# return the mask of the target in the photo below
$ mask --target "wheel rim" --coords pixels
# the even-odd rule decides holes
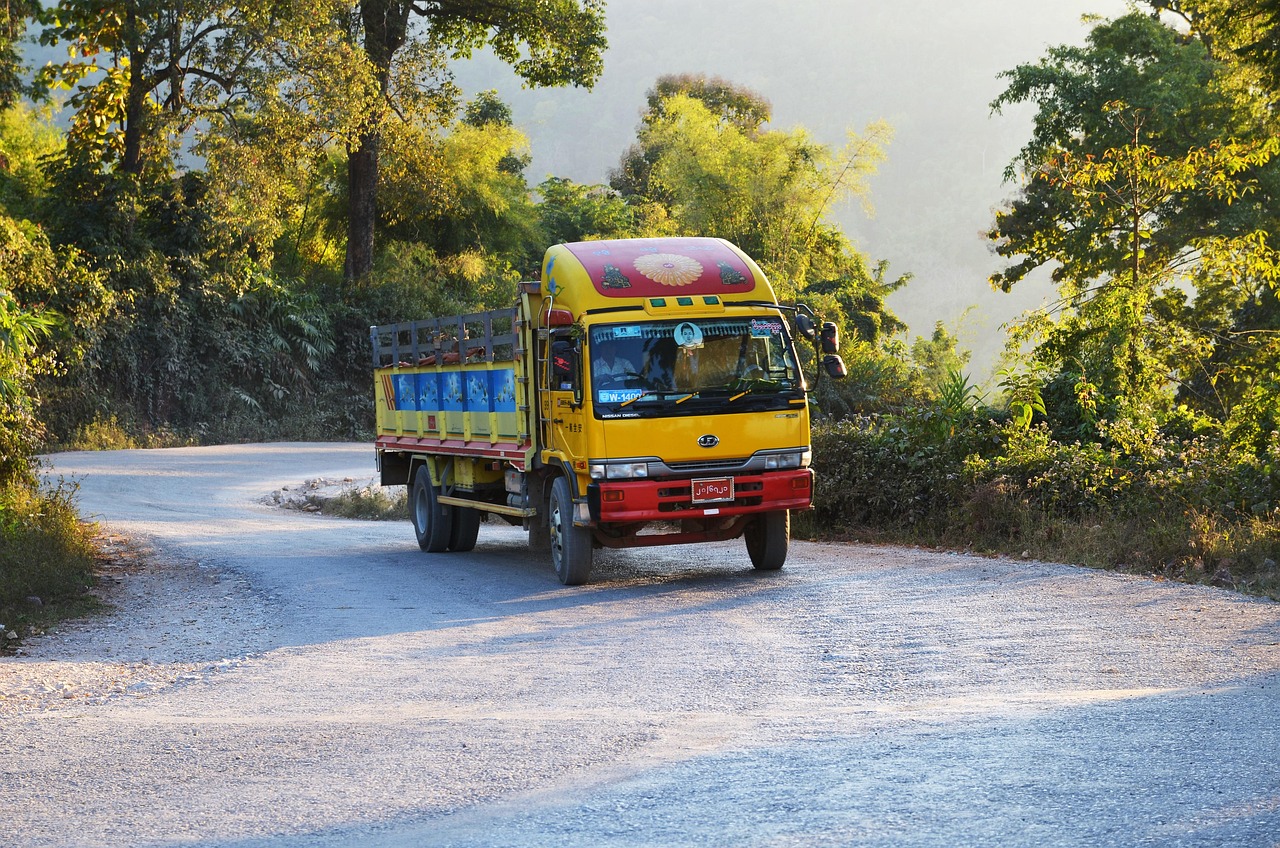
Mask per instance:
[[[549,522],[550,528],[551,545],[553,564],[560,573],[563,554],[562,516],[558,502],[553,504]]]
[[[427,525],[428,511],[428,507],[426,493],[425,489],[420,487],[416,493],[414,501],[415,522],[416,526],[420,532],[424,532]]]

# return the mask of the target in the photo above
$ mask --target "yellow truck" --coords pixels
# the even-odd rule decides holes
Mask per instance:
[[[821,325],[805,305],[780,305],[765,275],[750,257],[725,240],[706,238],[665,238],[581,242],[551,246],[546,252],[539,281],[520,283],[517,303],[508,309],[372,327],[378,467],[382,486],[408,485],[410,517],[422,551],[469,551],[475,546],[483,513],[526,527],[531,547],[549,550],[558,578],[568,586],[587,582],[595,548],[720,541],[741,537],[755,569],[781,569],[789,546],[791,510],[810,509],[812,490],[807,384],[792,340],[813,342],[821,373],[835,379],[844,375],[835,325]]]

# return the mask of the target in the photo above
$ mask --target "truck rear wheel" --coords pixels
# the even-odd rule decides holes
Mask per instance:
[[[452,507],[452,524],[448,550],[456,552],[465,552],[473,550],[476,544],[482,516],[480,511],[472,508]]]
[[[420,548],[427,552],[443,552],[449,547],[452,530],[452,516],[450,508],[438,502],[436,489],[432,484],[429,469],[422,465],[415,476],[410,501],[410,515]]]
[[[552,560],[560,581],[566,585],[581,585],[587,581],[592,565],[592,538],[589,529],[573,525],[574,506],[568,480],[563,477],[557,477],[552,486],[549,518]]]
[[[747,526],[744,536],[749,557],[756,570],[778,570],[784,565],[787,556],[789,543],[790,513],[786,509],[760,515]]]

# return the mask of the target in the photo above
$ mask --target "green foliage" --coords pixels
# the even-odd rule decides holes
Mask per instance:
[[[958,339],[945,326],[942,321],[937,321],[929,338],[920,337],[913,342],[910,349],[910,357],[913,364],[919,369],[924,383],[935,392],[940,392],[952,373],[961,371],[970,359],[970,351],[958,351]]]
[[[860,260],[838,230],[824,219],[836,202],[866,193],[865,179],[874,171],[890,132],[885,125],[870,126],[865,137],[850,133],[850,143],[837,154],[813,140],[801,129],[788,132],[747,129],[716,114],[698,98],[680,92],[664,100],[662,113],[648,116],[637,141],[652,160],[645,196],[627,194],[629,186],[620,187],[626,197],[639,205],[656,202],[666,207],[679,232],[723,237],[739,245],[775,277],[799,288],[810,282],[838,279],[844,272],[857,275]]]
[[[1237,62],[1244,66],[1268,88],[1273,96],[1280,91],[1280,2],[1276,0],[1145,0],[1146,4],[1157,10],[1170,13],[1182,19],[1192,33],[1208,46],[1220,60]],[[1247,83],[1254,84],[1252,77]]]
[[[360,4],[351,35],[378,85],[384,105],[367,113],[367,121],[348,157],[348,241],[344,274],[352,280],[371,272],[374,262],[374,229],[378,211],[379,149],[394,124],[390,116],[414,116],[424,110],[413,108],[445,73],[448,59],[468,57],[474,50],[487,46],[531,86],[592,85],[602,71],[602,55],[605,48],[603,0],[507,0],[478,4],[438,0],[422,3],[411,0],[371,0]],[[508,158],[503,169],[510,174],[514,167]],[[422,18],[422,26],[415,25],[415,18]]]
[[[523,154],[528,142],[522,133],[511,127],[493,123],[477,127],[465,121],[456,122],[448,134],[429,149],[423,144],[407,150],[388,138],[381,173],[383,235],[396,241],[425,243],[441,254],[457,254],[482,250],[513,261],[528,254],[536,239],[536,212],[520,169],[511,170],[510,159]]]
[[[688,96],[698,101],[721,120],[732,124],[746,131],[755,131],[772,119],[772,107],[768,100],[757,92],[719,77],[690,74],[661,75],[646,95],[647,107],[644,120],[651,125],[667,117],[667,102],[678,95]]]
[[[49,290],[54,283],[59,260],[39,231],[24,227],[6,216],[0,214],[0,268],[4,268],[4,277],[0,279],[0,485],[29,480],[31,458],[43,435],[43,426],[37,415],[36,381],[38,377],[58,371],[58,361],[45,342],[62,326],[60,316],[38,301],[38,295]]]
[[[39,9],[38,3],[25,0],[8,0],[0,10],[0,111],[6,110],[17,103],[23,94],[28,93],[29,87],[23,77],[23,68],[18,46],[26,31],[29,18]]]
[[[999,384],[1003,392],[1010,416],[1011,423],[1015,428],[1024,430],[1029,428],[1036,414],[1044,416],[1047,412],[1042,391],[1043,374],[1035,371],[1022,372],[1009,368],[1002,368],[997,375],[1000,379]]]
[[[1268,365],[1264,330],[1274,322],[1266,292],[1278,281],[1276,193],[1280,188],[1280,147],[1256,93],[1198,39],[1184,36],[1154,19],[1135,13],[1095,27],[1086,46],[1054,48],[1044,61],[1008,72],[1009,86],[994,107],[1029,100],[1039,105],[1033,137],[1015,162],[1027,178],[1018,198],[998,214],[991,235],[1001,255],[1024,258],[992,277],[994,286],[1008,290],[1035,267],[1051,263],[1061,299],[1013,327],[1009,343],[1012,350],[1032,349],[1032,366],[1046,373],[1044,402],[1056,432],[1089,438],[1100,421],[1166,419],[1179,401],[1222,420],[1250,406],[1242,400],[1265,392]]]
[[[10,481],[0,485],[0,620],[12,625],[14,612],[23,606],[26,597],[35,596],[45,601],[54,601],[81,594],[91,583],[95,553],[90,528],[81,524],[74,505],[75,485],[61,483],[43,494],[29,484]]]
[[[590,186],[578,184],[565,178],[550,177],[536,187],[541,200],[537,207],[537,214],[543,237],[542,244],[547,245],[602,238],[623,238],[639,235],[636,213],[615,190],[600,185]],[[535,260],[540,262],[540,254]]]
[[[930,391],[921,378],[919,372],[909,364],[900,345],[876,346],[855,337],[842,344],[841,355],[847,365],[848,377],[839,381],[832,380],[818,372],[812,388],[812,397],[819,411],[827,416],[839,418],[862,415],[898,413],[915,408],[927,401]],[[811,350],[802,346],[801,359],[810,365]]]
[[[24,104],[18,104],[6,109],[0,109],[0,212],[20,217],[30,217],[35,213],[37,200],[48,189],[48,181],[41,166],[41,160],[56,153],[61,147],[61,134],[53,124],[51,113],[46,110],[37,111]]]
[[[976,412],[951,434],[943,432],[931,422],[937,407],[919,409],[910,414],[816,424],[813,432],[816,524],[844,533],[1018,553],[1028,551],[1040,557],[1249,588],[1274,595],[1280,592],[1274,564],[1280,551],[1280,441],[1273,435],[1261,453],[1241,448],[1214,431],[1191,436],[1122,424],[1105,429],[1101,441],[1059,442],[1047,427],[998,422]]]
[[[905,414],[854,418],[816,424],[812,436],[816,485],[814,503],[820,525],[857,529],[899,530],[937,521],[953,503],[963,502],[963,458],[975,452],[989,453],[999,441],[1000,432],[996,423],[971,411],[963,427],[948,435],[936,426],[928,408],[922,407]]]
[[[902,407],[920,392],[919,381],[903,366],[904,352],[893,346],[893,337],[906,328],[886,305],[887,297],[907,284],[910,275],[891,278],[885,261],[872,266],[828,217],[838,203],[867,196],[866,178],[873,174],[891,134],[886,124],[873,124],[861,135],[850,133],[848,144],[838,152],[814,141],[802,128],[784,132],[764,129],[770,107],[761,95],[722,80],[689,75],[662,77],[649,93],[649,103],[634,146],[625,154],[610,183],[631,209],[634,235],[713,235],[731,240],[754,258],[769,276],[781,300],[800,300],[840,326],[852,375],[842,384],[818,383],[815,393],[819,406],[829,414],[840,415]],[[570,204],[570,214],[584,216],[582,195],[566,198],[556,197],[558,206]],[[566,232],[575,222],[558,209],[553,224]],[[616,209],[605,196],[605,211]]]
[[[137,176],[149,167],[163,166],[173,144],[201,121],[219,123],[247,105],[262,105],[279,93],[320,117],[333,112],[332,102],[306,96],[336,72],[350,79],[349,64],[326,46],[334,44],[340,6],[333,0],[301,0],[287,4],[239,3],[211,0],[175,4],[158,0],[63,0],[43,13],[42,43],[67,45],[68,61],[47,66],[38,77],[42,87],[71,90],[69,104],[75,111],[68,137],[68,157],[73,166],[92,170],[103,166]],[[347,87],[351,105],[360,105],[359,86]]]
[[[321,510],[324,514],[353,519],[372,520],[402,521],[409,516],[408,506],[407,488],[397,487],[391,490],[380,486],[355,488],[344,491],[322,503]]]

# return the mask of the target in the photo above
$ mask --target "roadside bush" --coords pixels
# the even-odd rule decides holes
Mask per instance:
[[[353,519],[402,521],[409,516],[407,490],[402,487],[396,487],[390,491],[379,486],[349,489],[321,504],[323,514]]]
[[[22,483],[0,486],[0,611],[8,612],[23,607],[28,597],[35,596],[46,602],[80,595],[91,583],[95,554],[91,529],[80,522],[74,505],[75,485],[60,483],[50,491],[40,492]],[[7,615],[1,621],[12,624],[13,619]]]
[[[1120,508],[1128,504],[1135,485],[1135,469],[1128,467],[1125,458],[1118,450],[1093,443],[1060,443],[1053,439],[1047,427],[1038,426],[1026,429],[1011,427],[1004,430],[1005,441],[999,454],[989,458],[975,454],[965,459],[966,486],[971,491],[991,490],[1002,491],[1050,517],[1072,518]]]
[[[1101,426],[1101,440],[1059,442],[1047,426],[1022,427],[1013,421],[1000,422],[973,410],[959,423],[951,416],[941,428],[938,409],[925,408],[909,415],[856,418],[814,426],[815,526],[908,543],[945,544],[1168,576],[1175,579],[1245,588],[1269,595],[1280,594],[1280,440],[1273,436],[1261,453],[1231,443],[1220,431],[1165,433],[1154,427]]]
[[[974,411],[953,436],[939,437],[931,419],[924,413],[897,416],[861,416],[833,422],[819,422],[813,427],[812,441],[816,479],[815,508],[819,522],[836,526],[905,527],[934,518],[962,497],[963,459],[972,452],[989,449],[999,437],[998,423]]]

